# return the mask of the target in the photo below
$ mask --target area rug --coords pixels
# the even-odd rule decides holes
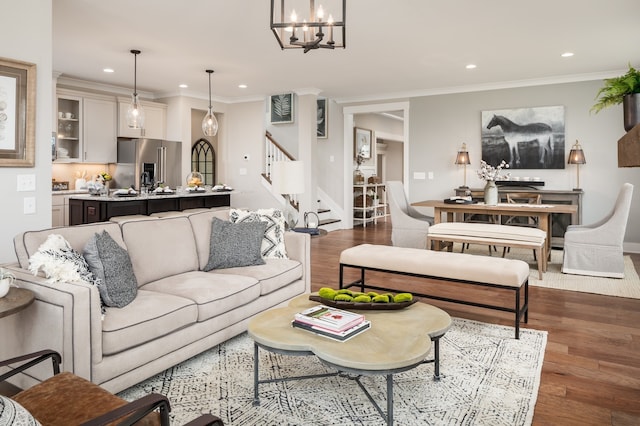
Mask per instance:
[[[562,250],[552,250],[547,272],[543,275],[543,280],[538,279],[537,263],[533,258],[532,250],[512,248],[506,257],[513,259],[519,259],[529,263],[531,270],[529,283],[533,286],[590,293],[612,296],[631,298],[640,298],[640,278],[629,256],[624,256],[625,278],[619,279],[563,274],[561,271],[563,256]],[[465,253],[488,255],[488,246],[472,246]],[[501,256],[502,248],[498,247],[499,252],[493,256]]]
[[[454,318],[453,325],[441,341],[441,380],[433,381],[433,364],[425,364],[394,376],[394,423],[398,425],[529,425],[532,421],[547,338],[547,332],[521,328],[521,339],[515,340],[513,328]],[[355,381],[343,376],[297,380],[259,385],[260,406],[253,406],[253,341],[245,333],[120,393],[121,397],[131,401],[153,391],[166,395],[171,403],[172,424],[182,424],[206,412],[220,416],[226,425],[318,425],[383,425],[384,421]],[[259,353],[261,366],[261,379],[287,377],[332,372],[313,356],[300,357],[279,355],[261,349]],[[384,376],[366,376],[360,378],[379,405],[386,409],[386,381]]]

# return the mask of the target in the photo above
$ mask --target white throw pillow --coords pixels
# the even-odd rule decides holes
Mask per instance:
[[[258,221],[265,222],[267,225],[261,247],[262,258],[275,258],[288,259],[284,242],[285,220],[282,210],[273,209],[261,209],[254,211],[250,211],[238,209],[230,209],[230,221],[234,223],[247,222],[253,222]]]
[[[94,285],[96,284],[96,278],[91,272],[83,256],[74,250],[66,240],[60,234],[50,234],[45,241],[29,259],[29,271],[36,275],[41,269],[50,283],[65,282],[75,282],[82,281]]]

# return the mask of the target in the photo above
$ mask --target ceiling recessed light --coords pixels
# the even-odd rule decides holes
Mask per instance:
[[[574,53],[570,52],[564,52],[566,53],[562,53],[561,56],[567,58],[565,57],[570,57],[574,56]]]
[[[474,64],[469,64],[464,68],[469,69],[475,69],[477,66]]]
[[[105,68],[104,70],[103,68],[103,72],[108,73],[114,73],[114,70],[110,68]]]
[[[179,87],[182,88],[188,88],[188,85],[186,84],[179,84]]]
[[[242,89],[244,89],[248,87],[246,84],[239,84],[238,87]]]

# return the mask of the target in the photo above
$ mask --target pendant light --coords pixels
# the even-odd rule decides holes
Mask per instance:
[[[209,74],[209,104],[208,111],[202,122],[202,130],[205,136],[216,136],[218,129],[218,123],[216,118],[213,112],[212,106],[211,93],[211,75],[214,71],[209,69],[205,71]]]
[[[136,129],[140,129],[144,128],[145,115],[144,110],[139,100],[137,90],[137,55],[142,52],[139,50],[132,50],[130,51],[134,56],[134,91],[132,95],[132,99],[127,111],[126,118],[127,124],[129,128]]]

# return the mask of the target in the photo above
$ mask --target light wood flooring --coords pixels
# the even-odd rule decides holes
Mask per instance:
[[[533,425],[640,425],[640,299],[631,299],[535,287],[531,286],[529,322],[523,327],[548,331],[548,338]],[[361,243],[390,244],[390,222],[383,222],[376,225],[332,232],[325,236],[312,238],[312,291],[324,286],[338,287],[339,255],[342,250]],[[459,290],[476,301],[494,303],[501,298],[491,289],[473,289],[469,286],[441,285],[434,286],[427,280],[387,275],[381,276],[368,275],[373,283],[384,278],[386,286],[409,290],[418,285],[433,288],[433,294],[452,294]],[[425,302],[444,308],[450,315],[486,322],[513,326],[513,315],[480,308],[429,300]],[[637,271],[640,266],[640,254],[631,254]],[[441,351],[441,356],[446,356],[446,346]]]

